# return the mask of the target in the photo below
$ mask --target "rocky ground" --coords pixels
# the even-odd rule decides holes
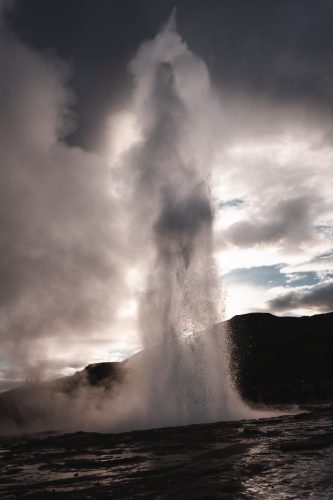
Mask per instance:
[[[32,435],[16,435],[0,437],[0,498],[66,499],[135,498],[176,499],[212,498],[233,499],[333,499],[333,402],[309,404],[300,408],[299,412],[268,419],[210,424],[113,434],[83,433],[60,434],[55,432]]]

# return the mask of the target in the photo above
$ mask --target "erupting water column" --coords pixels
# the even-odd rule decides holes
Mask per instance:
[[[140,326],[144,343],[143,385],[148,389],[144,397],[143,416],[144,426],[178,425],[246,417],[249,412],[232,387],[228,373],[224,333],[214,334],[209,329],[222,318],[221,291],[213,257],[213,212],[209,186],[210,176],[209,162],[215,134],[212,118],[216,112],[216,103],[211,91],[208,72],[204,63],[189,50],[176,31],[173,15],[167,26],[153,41],[143,44],[130,66],[136,82],[134,111],[142,129],[142,142],[136,149],[133,156],[136,202],[139,207],[136,224],[147,230],[148,247],[155,249],[147,277],[147,287],[140,304]]]

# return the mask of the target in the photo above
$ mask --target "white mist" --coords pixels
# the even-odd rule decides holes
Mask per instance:
[[[144,352],[139,357],[132,383],[134,408],[128,407],[132,413],[132,427],[150,427],[186,424],[253,417],[254,413],[240,399],[232,385],[228,368],[226,340],[224,332],[212,334],[211,327],[223,319],[223,306],[222,293],[213,257],[213,210],[209,187],[211,153],[218,136],[214,127],[217,104],[211,89],[208,72],[204,63],[189,50],[176,31],[174,15],[165,28],[154,40],[142,45],[130,66],[136,82],[133,111],[140,126],[141,140],[127,156],[130,161],[134,183],[133,195],[135,200],[134,232],[150,261],[145,290],[140,299],[139,318]]]

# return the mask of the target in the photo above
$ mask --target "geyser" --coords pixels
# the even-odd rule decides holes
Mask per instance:
[[[211,153],[216,135],[213,123],[217,104],[210,86],[209,76],[205,64],[189,50],[176,31],[174,15],[166,27],[154,40],[143,45],[130,66],[135,78],[134,113],[141,128],[141,140],[130,154],[135,186],[134,191],[136,207],[135,226],[150,258],[147,275],[146,289],[140,299],[139,318],[144,350],[140,367],[140,406],[142,426],[177,425],[247,417],[252,413],[241,401],[232,385],[228,371],[226,341],[224,335],[212,331],[212,326],[223,318],[222,293],[213,257],[213,225],[214,213],[209,185]]]
[[[140,355],[125,364],[128,384],[113,378],[100,385],[92,384],[86,370],[68,379],[29,385],[4,397],[0,403],[0,431],[61,429],[114,431],[254,416],[240,401],[230,382],[224,336],[210,332],[213,325],[222,319],[222,297],[213,257],[213,205],[209,189],[211,164],[215,146],[220,143],[220,107],[211,89],[207,70],[203,62],[192,54],[176,31],[173,17],[165,29],[153,40],[142,45],[130,66],[135,82],[133,101],[128,109],[122,110],[112,150],[113,169],[96,155],[66,145],[58,135],[67,131],[67,92],[62,71],[14,38],[0,32],[0,58],[4,66],[1,88],[12,91],[0,116],[3,190],[1,220],[4,230],[4,266],[0,269],[3,285],[1,333],[3,357],[18,366],[51,371],[61,363],[59,353],[64,354],[64,339],[68,340],[69,361],[85,359],[86,346],[120,330],[120,325],[132,325],[131,321],[117,324],[118,314],[130,293],[125,271],[133,264],[147,274],[146,286],[140,300],[139,319],[144,350]],[[132,240],[127,244],[128,223]],[[82,338],[77,348],[75,339]]]

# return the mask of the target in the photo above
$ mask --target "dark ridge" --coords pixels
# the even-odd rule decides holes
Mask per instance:
[[[279,317],[266,313],[254,313],[236,316],[227,322],[230,343],[231,365],[235,383],[242,396],[247,400],[256,403],[295,403],[318,399],[325,399],[333,396],[333,372],[332,368],[333,350],[333,312],[306,317]]]
[[[302,403],[333,398],[333,372],[332,368],[333,350],[333,312],[309,317],[279,317],[266,313],[254,313],[236,316],[222,324],[216,324],[212,332],[206,334],[220,335],[223,327],[227,328],[230,351],[230,364],[234,383],[243,398],[253,404]],[[137,354],[125,362],[110,362],[90,364],[73,375],[46,382],[32,383],[4,392],[0,394],[0,429],[8,427],[8,421],[18,428],[29,422],[46,420],[54,402],[64,396],[69,403],[84,390],[98,391],[101,398],[112,398],[112,392],[115,387],[124,382],[128,367],[134,366],[141,355]]]
[[[36,422],[38,427],[40,422],[47,422],[52,411],[56,411],[56,403],[60,400],[65,407],[77,398],[82,396],[82,391],[93,391],[84,393],[86,397],[96,397],[96,391],[98,391],[99,396],[103,398],[108,398],[112,397],[112,392],[116,385],[122,383],[125,376],[124,363],[114,362],[90,364],[82,370],[77,372],[72,375],[59,378],[51,381],[37,382],[29,382],[19,387],[0,393],[0,434],[4,430],[13,428],[15,431],[19,428]]]
[[[96,363],[87,365],[84,370],[88,383],[93,386],[106,384],[105,382],[109,383],[113,381],[121,382],[123,373],[122,371],[123,363],[119,362],[105,362],[101,363]]]

